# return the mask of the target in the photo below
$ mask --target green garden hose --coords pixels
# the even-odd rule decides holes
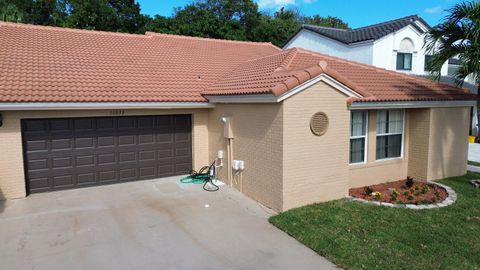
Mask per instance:
[[[189,175],[180,179],[180,182],[186,184],[203,184],[203,189],[207,191],[216,191],[220,188],[212,182],[212,175],[215,175],[214,170],[215,170],[214,163],[211,164],[213,165],[203,167],[197,172],[194,170],[191,171]],[[209,185],[209,187],[206,186]]]

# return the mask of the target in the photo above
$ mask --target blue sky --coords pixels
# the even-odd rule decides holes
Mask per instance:
[[[419,15],[428,22],[432,26],[438,23],[445,15],[444,10],[462,1],[460,0],[402,0],[398,1],[380,0],[274,0],[256,0],[262,11],[273,12],[282,6],[298,8],[303,14],[310,15],[319,14],[322,16],[336,16],[347,22],[351,28],[354,28],[415,14]],[[142,13],[152,15],[159,14],[165,16],[171,16],[174,7],[180,7],[192,1],[190,0],[137,0],[140,4],[142,9]]]

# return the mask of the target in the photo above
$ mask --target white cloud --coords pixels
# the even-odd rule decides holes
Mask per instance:
[[[259,0],[257,3],[260,8],[266,8],[283,7],[289,5],[296,5],[295,0]]]
[[[427,8],[423,11],[426,13],[431,14],[435,14],[443,12],[443,8],[441,6],[437,6],[435,7]]]
[[[317,1],[315,0],[304,0],[302,1],[306,4],[309,4]]]

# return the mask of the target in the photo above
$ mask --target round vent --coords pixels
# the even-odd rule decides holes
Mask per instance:
[[[316,112],[312,117],[310,123],[311,132],[317,136],[320,136],[325,134],[328,128],[329,122],[328,118],[326,114],[322,112]]]

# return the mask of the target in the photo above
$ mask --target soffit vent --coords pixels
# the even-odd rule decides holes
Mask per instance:
[[[322,112],[316,112],[312,117],[310,123],[310,127],[313,134],[317,136],[321,136],[325,134],[328,128],[329,122],[328,118],[326,114]]]

